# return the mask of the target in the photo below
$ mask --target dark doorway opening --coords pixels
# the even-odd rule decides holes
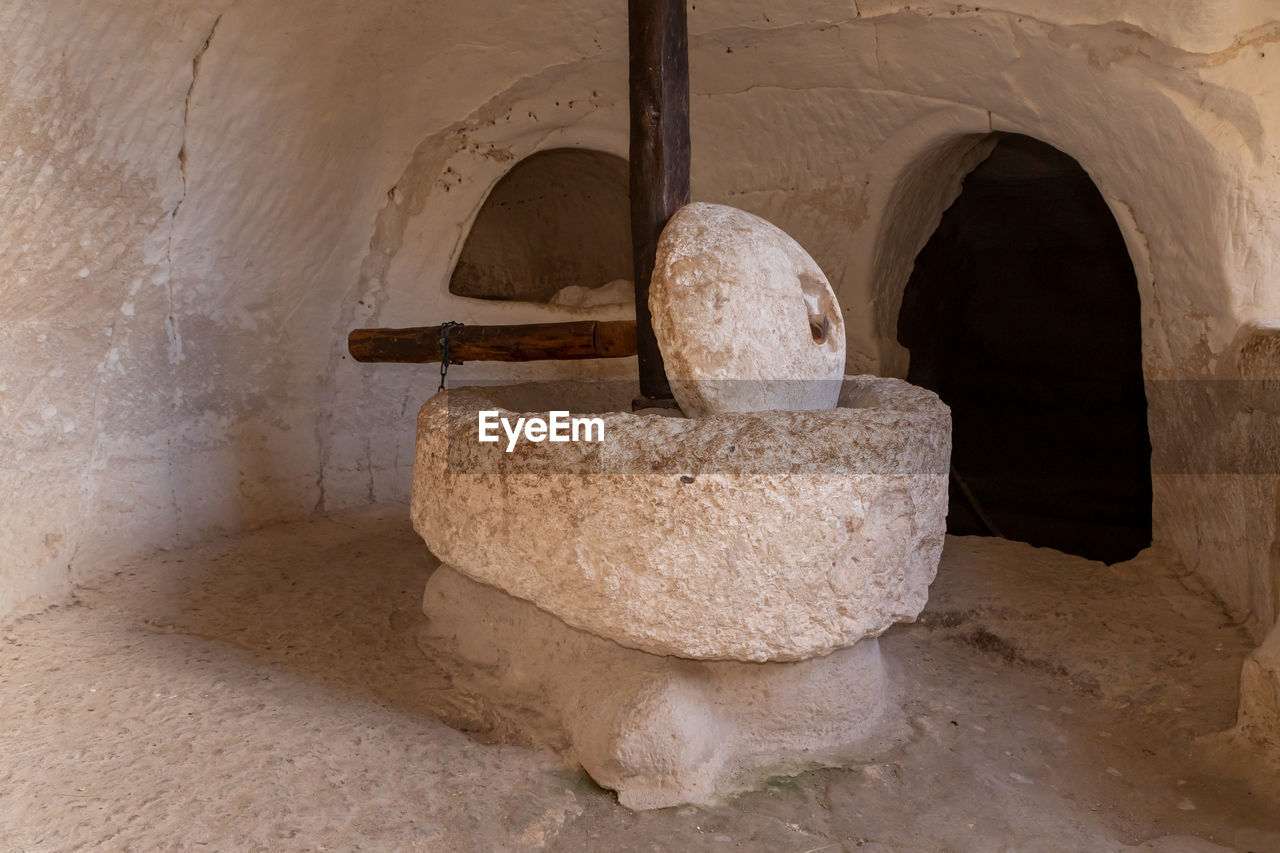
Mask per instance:
[[[988,158],[965,179],[962,192],[918,257],[904,294],[898,326],[898,341],[910,350],[909,381],[934,390],[953,409],[954,447],[948,531],[956,535],[994,534],[1109,562],[1130,558],[1151,542],[1150,446],[1141,360],[1140,304],[1133,268],[1120,230],[1095,185],[1074,158],[1027,136],[1002,134]]]

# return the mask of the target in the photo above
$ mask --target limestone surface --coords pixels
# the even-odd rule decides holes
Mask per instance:
[[[629,279],[617,279],[593,288],[576,285],[571,285],[559,290],[550,298],[549,303],[558,306],[572,308],[592,308],[601,306],[625,304],[634,302],[634,285]]]
[[[532,602],[576,627],[635,649],[696,659],[801,660],[850,645],[920,613],[943,543],[950,447],[950,411],[932,393],[892,378],[850,377],[845,381],[838,408],[824,411],[736,413],[689,419],[617,412],[629,398],[630,386],[600,388],[589,383],[531,383],[521,386],[455,389],[432,397],[420,412],[411,514],[416,528],[436,555],[468,576]],[[527,413],[579,406],[600,406],[604,441],[515,444],[477,442],[477,411],[494,410],[513,420]]]
[[[1253,645],[1204,588],[1181,583],[1186,570],[1159,560],[1140,573],[989,537],[950,539],[920,623],[877,640],[892,689],[887,722],[906,707],[913,731],[880,757],[768,783],[723,805],[633,814],[544,745],[568,749],[538,722],[538,706],[493,702],[476,690],[489,678],[519,682],[519,669],[485,670],[424,641],[423,590],[435,565],[397,504],[388,504],[106,566],[113,580],[77,591],[77,605],[2,624],[0,832],[4,852],[121,850],[300,851],[668,851],[772,853],[830,847],[828,853],[1043,850],[1109,853],[1280,850],[1280,774],[1263,766],[1252,743],[1197,763],[1203,734],[1230,725],[1240,662]],[[1171,844],[1138,840],[1172,835]]]
[[[420,634],[423,647],[471,664],[455,687],[480,693],[496,706],[525,719],[544,737],[558,744],[602,786],[617,791],[620,803],[634,809],[662,808],[687,803],[705,804],[756,785],[762,778],[866,758],[881,747],[891,724],[889,690],[877,640],[871,639],[814,660],[785,663],[752,664],[733,661],[690,661],[633,650],[574,628],[532,605],[441,565],[428,581],[422,606],[429,621]]]
[[[726,412],[826,409],[837,405],[845,364],[845,328],[836,297],[820,267],[797,242],[776,226],[751,213],[724,205],[695,203],[678,210],[661,234],[649,298],[653,326],[676,399],[687,414],[697,416]]]
[[[1264,748],[1275,765],[1280,766],[1280,626],[1273,629],[1262,645],[1245,660],[1241,675],[1239,712],[1236,729],[1250,740]]]
[[[435,388],[430,369],[356,364],[341,354],[351,327],[548,322],[582,318],[582,309],[456,297],[446,286],[474,216],[500,178],[530,154],[560,145],[627,155],[626,9],[616,2],[547,0],[543,17],[512,27],[509,4],[435,4],[431,14],[393,0],[278,0],[272,3],[9,0],[0,16],[0,149],[3,153],[0,334],[0,489],[20,499],[0,506],[0,614],[60,601],[75,583],[99,578],[111,555],[137,554],[312,513],[408,497],[414,433],[402,406]],[[850,371],[905,376],[907,360],[895,337],[898,302],[913,263],[993,129],[1029,134],[1069,153],[1093,176],[1126,236],[1138,278],[1148,379],[1229,378],[1233,349],[1250,327],[1280,328],[1280,288],[1271,287],[1280,250],[1280,99],[1275,98],[1275,4],[1270,0],[1076,0],[1001,0],[963,8],[937,0],[813,0],[771,10],[766,22],[752,4],[699,4],[689,15],[697,90],[695,152],[699,198],[731,201],[794,234],[829,275],[845,308]],[[1277,479],[1250,473],[1157,474],[1155,530],[1261,640],[1275,624],[1278,574],[1272,566]],[[624,360],[523,365],[470,363],[452,369],[451,381],[632,376],[635,364]],[[1162,456],[1177,422],[1196,424],[1201,412],[1182,401],[1163,412],[1152,405],[1152,448]],[[625,319],[629,306],[599,307],[591,317]],[[1230,434],[1265,415],[1242,407]]]

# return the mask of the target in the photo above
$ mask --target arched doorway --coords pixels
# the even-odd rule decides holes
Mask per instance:
[[[898,319],[898,341],[911,352],[908,380],[936,391],[952,408],[954,424],[953,477],[948,529],[955,534],[995,534],[1110,562],[1129,558],[1151,542],[1151,453],[1142,370],[1140,304],[1133,268],[1121,232],[1094,183],[1074,159],[1046,144],[1022,135],[1000,134],[989,156],[965,178],[963,190],[919,255],[905,290]]]

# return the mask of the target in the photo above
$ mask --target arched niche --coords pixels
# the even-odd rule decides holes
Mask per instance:
[[[557,148],[537,152],[520,161],[496,183],[474,221],[449,281],[449,291],[455,295],[486,299],[546,302],[566,287],[597,288],[610,282],[633,277],[629,218],[628,165],[621,157],[599,151],[573,148]]]

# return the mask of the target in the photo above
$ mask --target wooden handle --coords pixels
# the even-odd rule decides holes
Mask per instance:
[[[522,362],[540,360],[567,360],[628,357],[637,354],[635,321],[577,321],[571,322],[517,325],[464,325],[452,327],[449,333],[450,360],[462,362],[473,361]],[[398,329],[355,329],[348,334],[348,346],[351,357],[360,362],[432,363],[441,361],[441,325]]]

